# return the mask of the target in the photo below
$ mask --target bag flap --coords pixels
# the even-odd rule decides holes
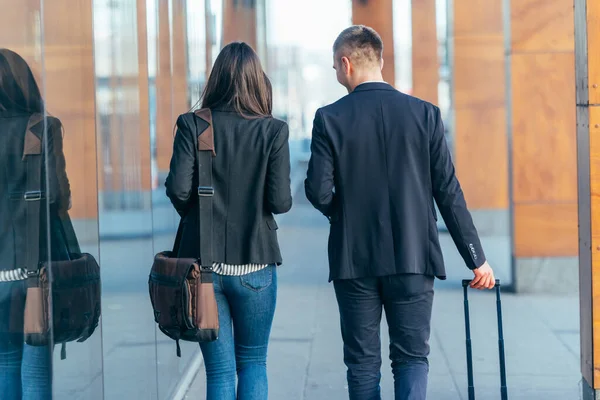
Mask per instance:
[[[160,282],[171,283],[179,285],[183,285],[197,260],[190,258],[171,258],[172,254],[171,252],[163,252],[156,255],[152,267],[150,276],[151,280]]]
[[[73,281],[81,280],[92,281],[100,279],[100,268],[96,260],[91,254],[85,253],[76,254],[71,253],[71,259],[62,261],[52,261],[51,264],[53,278],[53,282],[66,283]]]

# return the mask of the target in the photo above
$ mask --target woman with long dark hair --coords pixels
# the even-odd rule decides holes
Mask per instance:
[[[47,232],[50,232],[52,260],[63,259],[66,238],[54,230],[55,222],[69,209],[70,193],[62,147],[62,125],[58,119],[50,117],[44,118],[44,102],[31,70],[24,59],[15,52],[0,48],[0,356],[0,399],[5,400],[44,400],[52,398],[51,379],[51,346],[31,346],[24,343],[24,307],[26,295],[26,272],[23,264],[33,242],[27,232],[28,222],[27,201],[42,201],[40,219],[34,223],[39,224],[39,262],[46,261],[49,257]],[[28,171],[27,162],[24,162],[24,152],[28,145],[26,138],[27,132],[33,132],[42,142],[43,156],[42,171]],[[39,198],[27,197],[28,176],[32,173],[42,174],[42,186]]]
[[[213,224],[214,284],[220,323],[220,335],[216,341],[200,344],[206,367],[208,400],[266,400],[268,396],[266,359],[270,332],[275,309],[277,290],[276,268],[282,261],[276,233],[278,227],[273,215],[289,211],[292,204],[290,181],[290,166],[287,124],[272,117],[272,88],[256,53],[246,43],[232,43],[224,47],[217,58],[202,96],[202,108],[211,110],[216,155],[213,161]],[[197,191],[198,181],[195,157],[196,133],[192,114],[183,114],[178,120],[170,171],[166,182],[167,194],[181,217],[181,238],[177,256],[199,258],[199,216]]]

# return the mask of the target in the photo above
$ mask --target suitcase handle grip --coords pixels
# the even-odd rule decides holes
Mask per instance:
[[[466,279],[464,280],[462,280],[462,287],[466,287],[469,286],[472,281],[473,280]],[[501,285],[500,281],[499,279],[495,279],[495,286],[500,287]]]

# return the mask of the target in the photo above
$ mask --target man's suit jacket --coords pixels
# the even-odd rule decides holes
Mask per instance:
[[[360,84],[355,90],[335,103],[317,110],[315,117],[312,138],[311,155],[305,187],[307,199],[329,219],[331,223],[329,245],[330,280],[385,276],[406,273],[432,275],[444,280],[446,276],[436,223],[435,200],[451,235],[468,268],[474,269],[484,264],[485,256],[455,172],[450,153],[446,143],[439,109],[434,105],[402,93],[384,82]]]

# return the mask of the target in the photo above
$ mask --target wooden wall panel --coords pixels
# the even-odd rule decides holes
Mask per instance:
[[[247,43],[257,52],[257,29],[256,25],[257,21],[256,4],[256,0],[223,0],[223,18],[222,47],[234,41],[243,41]]]
[[[472,108],[463,108],[456,110],[456,131],[461,133],[460,140],[454,142],[455,154],[455,164],[462,187],[466,189],[465,194],[469,209],[506,209],[508,205],[508,176],[506,126],[506,114],[504,107],[474,107]]]
[[[515,257],[551,257],[570,256],[577,253],[578,249],[577,232],[577,204],[547,203],[549,204],[516,204],[514,210],[515,226],[514,224]]]
[[[577,166],[575,90],[574,29],[573,0],[516,0],[511,2],[510,24],[511,28],[510,68],[512,94],[509,103],[511,108],[512,164],[514,223],[515,230],[513,238],[515,252],[514,256],[539,258],[555,256],[578,256],[577,190]]]
[[[472,107],[504,106],[505,99],[504,48],[502,35],[482,35],[460,36],[454,38],[454,90],[455,108]],[[483,127],[468,127],[474,129],[480,129]]]
[[[597,104],[589,107],[589,124],[587,124],[589,129],[590,164],[590,191],[592,203],[592,211],[591,225],[593,244],[593,248],[600,246],[600,105]],[[600,252],[598,252],[598,271],[600,275]]]
[[[456,36],[482,35],[493,35],[503,32],[503,21],[502,19],[503,5],[501,1],[495,1],[475,0],[471,1],[457,0],[454,3],[454,25],[453,29]]]
[[[600,390],[600,312],[600,238],[600,97],[598,93],[600,82],[600,3],[595,0],[575,0],[575,56],[577,91],[577,134],[578,152],[579,264],[580,332],[581,372],[584,379],[583,385]]]
[[[96,130],[95,93],[95,72],[93,48],[93,27],[92,1],[54,0],[51,7],[44,7],[44,64],[46,83],[46,98],[48,111],[62,121],[65,130],[64,139],[64,150],[67,166],[67,172],[71,186],[73,208],[70,212],[71,218],[96,218],[98,209],[97,198]]]
[[[600,2],[596,1],[590,1],[587,6],[588,17],[587,33],[588,31],[587,42],[588,49],[594,49],[588,52],[587,56],[588,62],[588,70],[590,82],[589,88],[589,103],[596,105],[600,104]]]
[[[574,53],[548,53],[535,55],[523,54],[514,54],[512,60],[513,158],[514,197],[513,201],[517,203],[530,202],[546,202],[550,201],[575,203],[577,199],[577,176],[575,116],[574,63]]]
[[[587,54],[588,88],[589,119],[588,123],[590,155],[590,192],[591,214],[591,257],[592,263],[591,267],[592,293],[592,310],[588,310],[592,313],[593,325],[593,347],[594,381],[592,387],[600,390],[600,311],[600,263],[600,96],[599,92],[600,80],[600,3],[587,1]]]
[[[436,21],[436,4],[435,0],[412,0],[412,65],[413,95],[434,104],[438,104],[439,68],[437,30]]]
[[[358,25],[365,25],[371,27],[377,31],[383,40],[384,46],[384,52],[383,56],[384,60],[383,77],[385,81],[392,85],[395,85],[394,41],[393,38],[393,0],[380,0],[374,1],[372,0],[365,2],[358,0],[352,0],[352,23]]]
[[[514,52],[524,52],[573,51],[574,47],[573,10],[573,0],[511,0],[511,45]]]
[[[173,54],[172,61],[173,106],[173,117],[176,119],[178,115],[189,112],[191,105],[188,99],[188,58],[187,21],[185,0],[173,0],[172,32],[173,34],[172,41]]]
[[[41,86],[41,74],[42,70],[41,66],[42,56],[41,40],[40,9],[40,0],[0,0],[0,43],[0,48],[7,48],[18,53],[26,60],[33,72],[39,85]]]
[[[56,0],[51,7],[45,7],[45,16],[40,15],[40,0],[1,0],[0,5],[0,47],[9,48],[24,57],[32,69],[45,99],[48,112],[61,120],[65,128],[64,149],[74,205],[69,215],[74,218],[95,218],[97,213],[95,102],[95,84],[93,56],[92,7],[90,1],[84,1],[73,4],[66,0]],[[74,21],[69,24],[64,23],[66,18]],[[45,31],[41,30],[42,17]],[[44,55],[44,66],[42,66],[42,51]],[[41,80],[44,71],[45,81]]]
[[[455,0],[453,4],[454,18],[453,33],[450,37],[453,42],[453,82],[455,118],[454,128],[454,159],[458,175],[470,209],[475,210],[506,210],[508,206],[508,160],[506,126],[506,106],[504,46],[502,7],[502,0]]]

